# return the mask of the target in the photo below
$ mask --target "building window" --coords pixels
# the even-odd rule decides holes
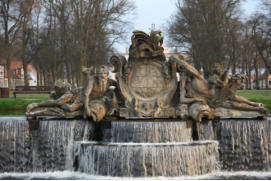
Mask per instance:
[[[3,79],[4,77],[4,65],[0,65],[0,79]]]

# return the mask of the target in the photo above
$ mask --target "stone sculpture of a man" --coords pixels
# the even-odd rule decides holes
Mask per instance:
[[[84,116],[85,118],[90,117],[92,117],[93,121],[97,122],[103,119],[106,114],[106,113],[110,113],[114,112],[114,111],[117,106],[117,99],[113,90],[109,90],[110,86],[115,86],[115,81],[108,78],[109,71],[107,66],[103,65],[99,68],[97,75],[92,76],[88,79],[84,94],[85,99],[84,100]]]

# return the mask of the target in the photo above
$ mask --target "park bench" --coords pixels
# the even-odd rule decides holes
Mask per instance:
[[[14,98],[16,98],[16,94],[49,94],[50,92],[50,87],[48,86],[16,86],[13,92]]]

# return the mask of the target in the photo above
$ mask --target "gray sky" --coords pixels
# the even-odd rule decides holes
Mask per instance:
[[[132,34],[133,29],[134,30],[141,30],[147,32],[145,33],[149,33],[150,29],[152,26],[152,24],[154,24],[156,29],[159,29],[164,30],[163,26],[164,27],[166,27],[166,23],[175,12],[176,10],[175,4],[176,0],[133,0],[134,3],[136,7],[135,12],[135,14],[130,17],[129,18],[132,23],[132,28],[128,38],[127,37],[127,42],[124,42],[116,46],[117,50],[121,53],[125,53],[125,48],[129,46],[130,42],[130,38],[129,38]],[[241,9],[242,13],[242,18],[246,18],[257,10],[257,5],[259,4],[259,0],[247,0],[242,3]],[[167,39],[165,36],[165,43],[167,43]]]

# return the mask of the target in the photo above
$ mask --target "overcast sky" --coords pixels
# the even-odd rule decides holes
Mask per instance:
[[[125,48],[129,46],[130,42],[130,38],[129,38],[132,34],[132,31],[136,29],[137,30],[141,30],[147,32],[145,33],[149,33],[150,29],[152,26],[152,24],[154,24],[156,29],[159,29],[164,30],[164,27],[166,27],[167,22],[174,13],[175,13],[176,9],[175,4],[176,0],[133,0],[134,3],[136,7],[135,12],[131,17],[129,17],[132,26],[131,31],[128,38],[127,38],[127,42],[123,42],[119,44],[116,46],[117,50],[121,53],[125,53]],[[242,3],[241,9],[243,18],[247,17],[257,10],[257,5],[259,4],[259,0],[247,0]],[[165,43],[167,43],[167,39],[165,36]]]

